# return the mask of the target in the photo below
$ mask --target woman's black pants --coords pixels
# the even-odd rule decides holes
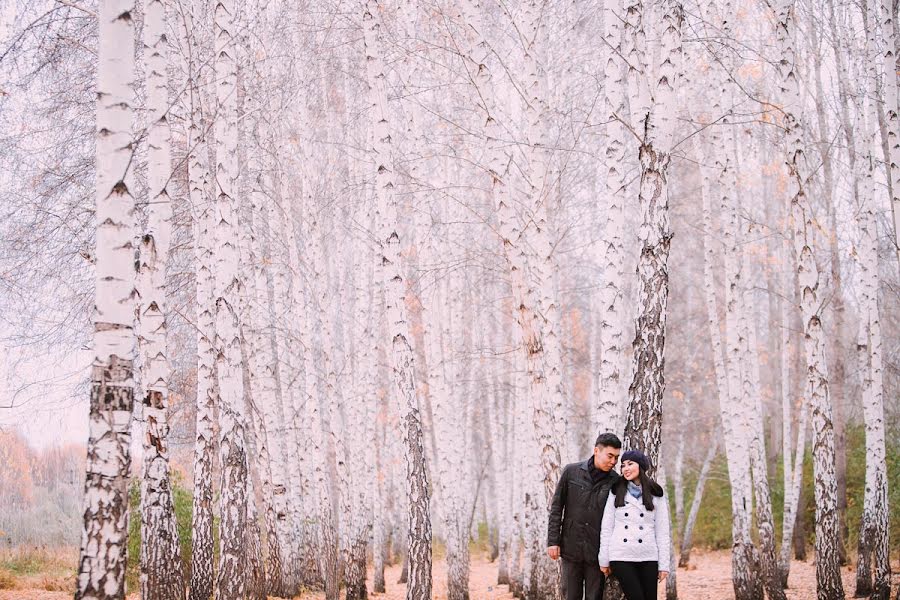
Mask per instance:
[[[657,596],[658,572],[658,561],[634,562],[611,561],[610,566],[612,573],[619,581],[625,596],[626,600],[656,600]]]

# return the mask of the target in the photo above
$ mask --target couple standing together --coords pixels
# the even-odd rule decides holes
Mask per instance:
[[[649,477],[650,463],[645,454],[638,450],[628,450],[622,454],[622,476],[613,471],[621,451],[621,441],[613,433],[602,433],[596,440],[593,455],[585,461],[566,465],[555,490],[549,517],[548,554],[554,560],[562,559],[561,578],[562,597],[567,600],[601,600],[607,576],[611,573],[618,579],[627,600],[656,600],[658,582],[664,581],[669,572],[670,532],[668,508],[662,487]]]

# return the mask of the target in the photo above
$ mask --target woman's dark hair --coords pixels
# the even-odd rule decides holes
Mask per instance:
[[[652,496],[663,497],[663,489],[656,481],[652,479],[639,467],[639,473],[638,478],[640,482],[642,490],[642,501],[646,509],[651,511],[654,510],[653,500]],[[615,507],[623,507],[625,504],[625,496],[627,493],[628,481],[623,476],[614,484],[613,491],[615,494]]]

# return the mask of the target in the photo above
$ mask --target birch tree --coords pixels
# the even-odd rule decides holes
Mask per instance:
[[[790,333],[792,321],[789,308],[791,304],[787,299],[781,298],[781,360],[780,364],[783,426],[782,435],[784,497],[783,519],[781,549],[779,559],[779,569],[782,587],[787,587],[794,529],[798,514],[808,425],[808,411],[805,399],[801,398],[797,422],[795,443],[791,425],[793,418],[793,390],[791,382],[791,364],[794,358],[794,351]],[[787,268],[791,261],[790,240],[784,240],[781,256],[784,267],[783,287],[787,290],[794,285],[792,269]]]
[[[213,559],[213,488],[212,473],[216,442],[214,435],[215,406],[218,401],[214,347],[214,309],[212,259],[213,214],[214,208],[211,190],[207,122],[204,113],[205,79],[201,71],[201,44],[198,39],[198,31],[194,29],[196,5],[192,3],[182,14],[189,53],[188,66],[190,112],[188,130],[188,186],[192,210],[195,251],[196,306],[197,322],[197,383],[193,477],[191,540],[192,549],[189,600],[207,600],[212,596],[214,571]]]
[[[668,0],[662,7],[660,18],[660,46],[652,82],[645,52],[646,35],[643,2],[630,0],[625,8],[625,36],[630,42],[624,58],[629,61],[629,74],[634,80],[632,106],[632,126],[640,136],[639,157],[641,174],[638,198],[641,212],[641,224],[638,237],[641,248],[638,264],[638,312],[635,326],[633,379],[629,388],[629,400],[624,443],[625,447],[644,449],[654,469],[658,467],[662,416],[662,398],[665,385],[664,370],[665,333],[668,297],[668,259],[671,236],[668,213],[668,186],[667,173],[674,137],[676,93],[681,66],[681,32],[682,10],[679,2]],[[631,72],[642,67],[643,73]]]
[[[142,378],[143,463],[141,481],[141,529],[140,584],[142,597],[151,600],[182,600],[185,587],[175,516],[169,469],[168,442],[169,353],[167,343],[167,292],[166,279],[170,245],[172,210],[167,185],[171,175],[168,78],[168,41],[166,35],[166,3],[161,0],[146,0],[144,6],[144,51],[147,75],[147,109],[149,113],[148,152],[148,185],[150,194],[148,225],[141,240],[138,283],[139,301],[139,346],[142,356]]]
[[[859,113],[858,124],[864,128],[863,145],[865,176],[859,191],[860,205],[857,220],[859,243],[856,254],[860,272],[861,296],[860,301],[861,315],[857,340],[863,402],[863,413],[866,432],[866,463],[865,486],[862,520],[859,533],[856,596],[870,595],[873,599],[888,600],[890,596],[889,526],[883,397],[883,369],[881,323],[878,295],[879,290],[878,238],[876,218],[876,128],[870,124],[870,117],[874,112],[871,98],[876,98],[874,73],[870,73],[867,82],[866,102],[856,100]],[[870,56],[874,45],[873,27],[867,32],[866,57]],[[866,2],[865,9],[871,14],[875,12],[874,2]],[[874,562],[874,582],[870,571]],[[888,79],[896,76],[891,73],[886,73]],[[882,11],[889,10],[882,5]]]
[[[826,341],[823,328],[819,296],[819,275],[815,260],[813,243],[814,227],[812,212],[804,185],[809,173],[803,143],[803,127],[800,102],[799,85],[794,64],[793,29],[793,0],[783,0],[778,3],[775,16],[777,41],[781,56],[778,66],[782,94],[786,102],[783,116],[785,131],[786,159],[790,183],[789,193],[790,213],[798,276],[807,370],[806,386],[812,416],[813,432],[813,455],[816,508],[816,563],[817,593],[819,600],[827,600],[844,596],[839,567],[839,531],[836,512],[834,436],[826,359]]]
[[[503,149],[499,109],[501,104],[496,82],[489,67],[490,47],[485,36],[480,5],[472,0],[462,0],[464,14],[473,32],[473,44],[465,58],[466,66],[480,99],[479,108],[483,116],[493,203],[496,208],[499,234],[513,292],[515,316],[522,333],[522,345],[530,378],[529,395],[542,451],[541,465],[546,507],[550,503],[561,468],[558,431],[562,428],[556,421],[560,416],[562,404],[558,326],[552,281],[549,277],[553,259],[543,202],[547,201],[546,176],[546,139],[541,139],[541,117],[545,100],[543,76],[535,53],[540,42],[542,4],[535,1],[526,4],[523,26],[526,32],[524,59],[528,91],[531,153],[531,185],[526,192],[533,215],[529,227],[520,224],[510,190],[509,173],[510,158]],[[545,590],[553,590],[550,562],[538,556],[542,570],[541,584]],[[556,370],[555,374],[547,372],[545,352],[550,346]],[[537,278],[530,281],[527,274],[540,260],[549,262],[539,269]],[[542,315],[539,308],[538,287],[548,312]],[[528,255],[532,246],[538,249],[533,255]],[[545,338],[545,330],[552,334],[550,339]]]
[[[626,117],[626,92],[625,69],[620,57],[622,51],[621,0],[606,0],[604,7],[604,37],[603,52],[604,72],[604,109],[607,113],[605,148],[605,196],[608,202],[602,242],[603,282],[599,295],[601,313],[599,327],[600,360],[594,429],[619,432],[622,400],[625,394],[621,371],[623,363],[623,307],[625,203],[626,182],[627,132],[623,121]]]
[[[75,596],[76,600],[125,598],[126,538],[128,527],[128,471],[130,464],[131,422],[134,399],[134,338],[133,325],[135,294],[134,249],[134,204],[132,177],[133,143],[130,130],[134,117],[134,22],[134,3],[130,0],[106,0],[100,4],[98,13],[99,31],[96,118],[96,236],[94,328],[94,356],[91,369],[91,390],[82,538]]]
[[[691,504],[682,531],[678,565],[679,568],[685,568],[689,566],[692,546],[693,533],[707,480],[709,475],[711,465],[717,454],[719,446],[719,433],[717,429],[713,434],[711,442],[708,447],[707,452],[702,463]]]
[[[239,270],[238,211],[237,187],[238,169],[237,45],[235,31],[235,6],[231,0],[217,0],[214,14],[216,95],[216,117],[214,127],[216,147],[215,261],[214,268],[215,324],[215,366],[218,380],[219,458],[222,469],[220,500],[220,555],[215,587],[215,597],[222,600],[241,599],[247,586],[244,559],[247,530],[247,504],[248,460],[245,442],[244,388],[240,337],[239,302],[243,285]]]
[[[721,126],[713,130],[712,145],[718,149],[714,157],[709,155],[702,141],[695,142],[701,177],[700,191],[704,234],[703,280],[708,332],[710,336],[717,396],[720,409],[731,493],[732,523],[732,576],[736,600],[747,600],[760,597],[762,593],[751,532],[750,504],[751,500],[748,438],[740,425],[740,383],[737,370],[726,363],[726,357],[736,350],[737,332],[734,322],[736,287],[739,280],[738,268],[741,264],[735,261],[737,226],[733,195],[737,183],[731,158],[733,154],[733,117],[725,106],[731,95],[731,82],[717,63],[709,67],[718,85],[718,92],[714,97],[712,112],[721,122]],[[714,273],[715,249],[712,242],[714,228],[712,214],[713,174],[715,178],[723,227],[723,250],[725,267],[726,345],[722,339]],[[718,29],[732,17],[726,4],[724,18],[715,20],[716,6],[712,1],[704,5],[706,24],[716,23]],[[702,115],[700,125],[708,124],[709,118]],[[708,25],[713,36],[716,29]],[[713,62],[720,63],[713,54]]]
[[[382,50],[381,25],[377,17],[382,12],[377,0],[368,0],[363,6],[363,21],[367,79],[371,116],[374,123],[374,142],[370,153],[375,162],[376,182],[376,210],[375,215],[379,257],[380,280],[384,288],[388,333],[391,344],[392,384],[397,400],[406,461],[408,513],[409,578],[406,597],[410,600],[431,597],[432,583],[431,529],[428,488],[419,403],[414,374],[415,362],[406,314],[404,281],[400,261],[400,238],[391,151],[391,127]]]

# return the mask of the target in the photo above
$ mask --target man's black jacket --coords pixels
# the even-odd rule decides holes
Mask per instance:
[[[568,560],[598,563],[601,520],[611,486],[621,477],[613,471],[606,473],[594,484],[590,471],[592,457],[584,461],[570,464],[565,467],[556,488],[550,509],[548,535],[548,546],[560,546],[562,557]]]

